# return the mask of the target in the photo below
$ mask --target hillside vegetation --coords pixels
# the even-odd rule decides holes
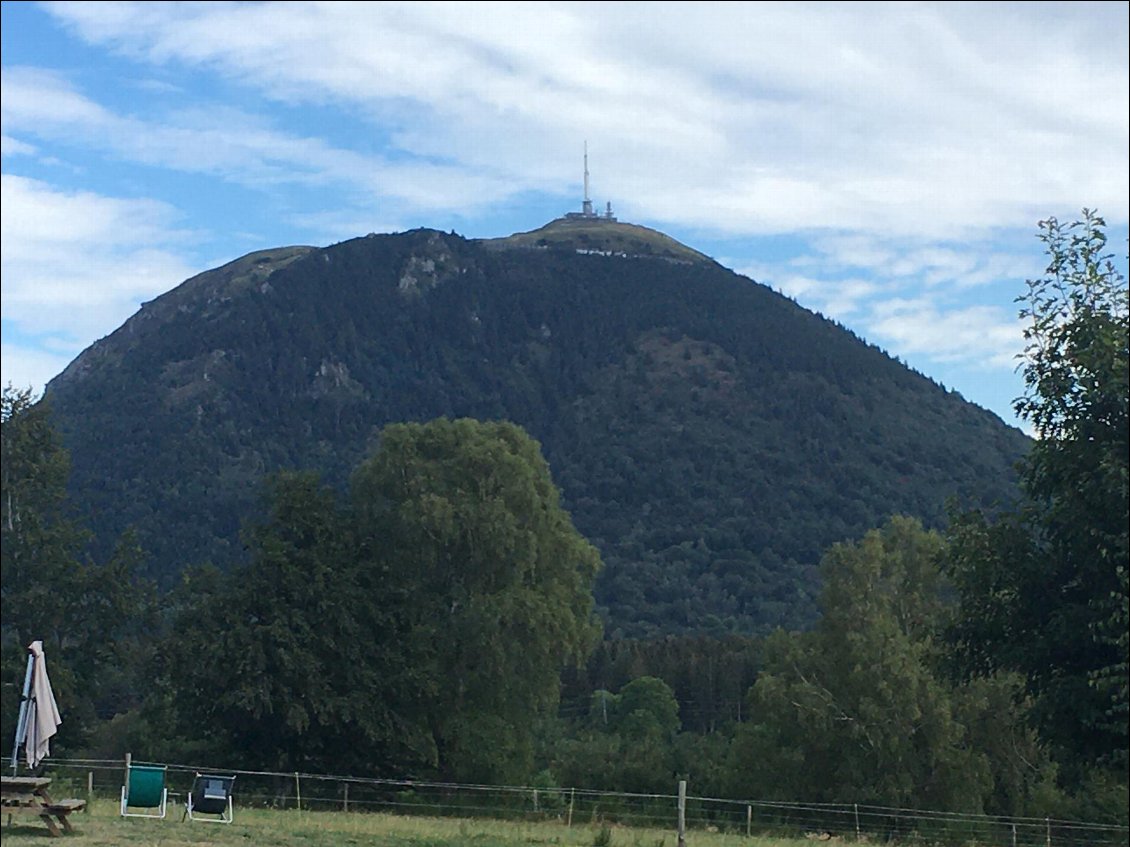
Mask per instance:
[[[428,230],[360,238],[322,249],[300,247],[261,251],[192,279],[145,306],[118,331],[91,347],[48,387],[47,396],[73,460],[70,494],[103,553],[127,526],[135,526],[152,574],[167,585],[187,565],[208,561],[226,567],[242,558],[241,524],[257,518],[264,475],[279,469],[316,469],[340,487],[387,423],[463,417],[515,421],[538,440],[577,528],[598,547],[605,564],[595,596],[610,636],[648,636],[666,632],[756,633],[813,622],[819,556],[831,543],[860,536],[892,514],[909,514],[937,527],[948,498],[991,510],[1015,496],[1014,462],[1027,450],[1028,438],[824,318],[649,229],[605,222],[584,226],[565,223],[486,244]]]
[[[385,353],[351,376],[343,359],[323,360],[313,394],[287,344],[232,347],[205,362],[188,419],[201,428],[234,419],[207,415],[293,389],[272,411],[291,426],[360,428],[346,397],[372,403],[376,374],[419,388],[394,395],[419,403],[457,396],[481,409],[523,409],[552,435],[560,456],[586,458],[603,501],[573,500],[593,525],[621,533],[626,509],[659,504],[660,531],[694,532],[701,541],[679,547],[709,564],[625,549],[580,529],[567,509],[542,446],[513,421],[438,418],[384,425],[341,485],[326,469],[269,474],[261,506],[241,538],[247,552],[225,568],[187,567],[170,591],[154,590],[136,532],[125,531],[107,556],[90,555],[66,494],[69,458],[52,421],[51,405],[8,387],[0,405],[0,594],[0,733],[13,738],[28,644],[42,640],[66,720],[51,752],[88,762],[142,750],[148,762],[239,762],[242,772],[283,778],[341,773],[420,787],[529,785],[534,809],[561,785],[655,797],[689,775],[701,797],[848,808],[1002,815],[1031,822],[1090,821],[1124,843],[1127,814],[1128,288],[1104,254],[1103,220],[1086,210],[1083,222],[1040,224],[1051,260],[1024,300],[1026,392],[1016,409],[1041,434],[1019,466],[1019,500],[1007,509],[951,508],[941,532],[912,515],[897,515],[820,553],[819,617],[811,627],[761,636],[687,631],[658,638],[602,638],[593,591],[603,573],[606,625],[654,624],[657,604],[630,606],[623,597],[663,601],[664,577],[706,608],[740,594],[763,547],[726,573],[712,521],[689,523],[726,476],[714,422],[736,437],[750,434],[725,414],[736,396],[752,412],[749,334],[709,335],[717,330],[771,333],[784,322],[817,346],[757,349],[783,375],[812,377],[821,342],[852,378],[802,397],[839,411],[867,385],[918,450],[898,484],[920,494],[916,472],[940,474],[918,419],[959,426],[966,406],[819,320],[737,277],[712,275],[697,282],[694,311],[669,292],[655,297],[677,329],[658,329],[645,297],[634,309],[528,315],[542,300],[497,297],[511,287],[550,287],[572,269],[552,303],[579,292],[593,302],[620,288],[625,266],[557,251],[502,251],[547,257],[508,265],[481,258],[478,246],[430,233],[388,241],[375,255],[406,248],[389,285],[378,279],[365,295],[339,296],[351,259],[373,258],[362,244],[264,254],[228,270],[235,296],[214,276],[209,315],[253,330],[291,309],[328,307],[340,327],[352,316],[378,326],[394,344],[417,322],[441,363],[410,343],[391,366]],[[774,466],[771,491],[746,503],[755,515],[774,509],[773,493],[798,491],[798,505],[829,489],[810,482],[832,472],[798,451],[790,459],[811,475],[797,483],[794,467]],[[513,375],[524,362],[543,383],[577,389],[555,416],[516,400]],[[151,509],[175,526],[177,485],[186,480],[218,499],[232,482],[197,469],[154,490]],[[630,466],[591,447],[603,439],[626,451],[634,437],[657,452],[635,457],[641,491],[613,487]],[[330,349],[329,322],[278,317],[312,351]],[[868,442],[849,425],[836,443],[858,477],[883,483],[856,454]],[[745,323],[693,320],[720,292],[744,308]],[[845,499],[774,514],[810,529]],[[176,317],[201,301],[188,296],[155,322],[161,342],[178,342]],[[188,428],[184,457],[214,459],[206,434]],[[764,614],[776,586],[762,579],[742,613]],[[695,450],[682,455],[652,422],[678,427]],[[227,432],[243,457],[243,433],[264,438],[272,430],[236,416],[248,429]],[[275,379],[289,361],[291,378],[265,390],[240,370]],[[522,359],[511,340],[521,326],[538,328]],[[855,833],[891,838],[889,825],[862,820]],[[777,436],[811,433],[812,422],[796,416]],[[805,573],[786,560],[777,577],[798,586]],[[684,410],[705,398],[716,405],[699,420]],[[650,270],[644,282],[654,291],[676,282]],[[783,525],[771,525],[770,543],[795,543]],[[337,399],[335,418],[314,417],[326,397]],[[609,380],[633,356],[649,366]],[[255,280],[259,260],[289,264]],[[621,557],[606,569],[594,539]],[[126,333],[115,370],[134,356]],[[280,354],[271,369],[246,351]],[[310,285],[318,296],[277,297]],[[605,329],[586,335],[580,313]],[[882,418],[885,445],[901,444]],[[155,390],[156,409],[177,400]],[[911,395],[918,415],[898,414]],[[239,294],[262,307],[256,320]]]

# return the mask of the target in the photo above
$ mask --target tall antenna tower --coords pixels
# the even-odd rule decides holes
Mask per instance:
[[[585,217],[591,217],[595,214],[592,207],[592,202],[589,195],[589,177],[587,147],[587,139],[584,143],[584,195],[582,213]]]
[[[587,139],[584,143],[584,194],[581,212],[567,212],[563,218],[570,220],[593,219],[601,218],[608,221],[617,221],[612,212],[611,203],[607,203],[607,211],[602,215],[598,215],[594,210],[589,191],[589,177],[587,143]]]

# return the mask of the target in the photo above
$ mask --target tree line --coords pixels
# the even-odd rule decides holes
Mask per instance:
[[[1016,405],[1038,436],[1021,469],[1023,499],[1003,514],[954,510],[941,532],[901,515],[826,550],[821,561],[820,617],[808,632],[778,630],[767,637],[711,636],[603,642],[592,594],[601,559],[564,510],[539,444],[514,423],[465,419],[388,425],[342,493],[311,472],[287,472],[269,479],[264,517],[245,531],[245,561],[232,569],[192,568],[167,592],[142,577],[141,550],[128,532],[105,561],[84,555],[84,532],[66,511],[67,456],[52,425],[48,404],[9,386],[2,395],[2,616],[3,732],[14,731],[26,644],[44,640],[65,724],[56,749],[63,753],[115,756],[128,750],[149,760],[228,762],[244,768],[664,792],[681,777],[709,796],[918,806],[956,811],[1075,817],[1123,823],[1127,820],[1127,434],[1127,287],[1105,251],[1104,221],[1086,209],[1081,222],[1040,224],[1050,261],[1045,277],[1029,282],[1021,307],[1026,320],[1025,394]]]

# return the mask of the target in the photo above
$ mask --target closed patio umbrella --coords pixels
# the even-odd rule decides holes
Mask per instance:
[[[34,641],[28,647],[29,655],[15,738],[13,745],[11,765],[13,773],[17,771],[19,746],[23,743],[28,769],[34,769],[49,753],[49,742],[62,721],[51,687],[46,667],[46,661],[42,641]]]

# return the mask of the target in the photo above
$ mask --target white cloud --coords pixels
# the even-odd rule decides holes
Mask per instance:
[[[26,156],[34,154],[37,150],[34,146],[15,139],[5,133],[0,139],[0,155],[7,156]]]
[[[904,354],[927,354],[933,361],[967,363],[986,368],[1005,367],[1016,364],[1016,355],[1023,347],[1022,326],[1018,318],[994,307],[978,306],[940,310],[933,301],[894,299],[876,304],[868,323],[873,339],[886,341]]]
[[[3,67],[4,165],[27,176],[4,176],[4,318],[23,332],[79,341],[114,328],[136,304],[190,275],[175,226],[191,192],[253,189],[266,213],[235,222],[239,231],[270,230],[270,216],[325,242],[426,221],[437,214],[473,221],[483,236],[493,209],[518,205],[531,195],[579,196],[581,143],[589,141],[595,201],[611,200],[621,218],[737,241],[782,234],[796,239],[803,258],[757,261],[737,250],[752,276],[901,353],[941,362],[999,362],[1017,349],[1015,322],[1000,291],[1042,271],[1025,252],[1039,218],[1096,207],[1113,226],[1130,218],[1128,29],[1126,4],[562,3],[65,3],[44,6],[79,39],[123,58],[112,70],[131,98],[102,93],[103,75],[70,75],[34,67]],[[163,193],[167,204],[127,198],[188,173],[199,179]],[[84,193],[25,178],[47,174],[95,189]],[[130,190],[110,188],[113,170],[130,173]]]
[[[5,66],[0,81],[0,107],[7,133],[30,126],[66,127],[78,124],[92,130],[114,123],[115,119],[108,111],[78,94],[61,75],[49,70],[34,68]]]
[[[318,234],[317,244],[329,244],[336,243],[371,233],[379,234],[401,232],[407,228],[404,224],[396,222],[382,222],[378,219],[353,210],[345,210],[304,214],[296,217],[295,222],[307,231]]]
[[[330,187],[348,192],[354,203],[378,195],[398,199],[418,209],[466,208],[495,201],[516,186],[488,175],[446,164],[423,161],[394,162],[377,155],[366,155],[333,146],[315,136],[300,136],[275,130],[261,118],[224,106],[201,106],[155,120],[116,115],[85,97],[57,75],[30,68],[5,69],[2,84],[2,117],[7,132],[37,137],[66,145],[79,138],[87,146],[132,163],[184,172],[217,176],[229,182],[261,188],[284,184]]]
[[[36,180],[5,174],[0,179],[0,235],[4,244],[0,271],[5,319],[24,337],[47,335],[57,343],[70,344],[72,357],[92,339],[123,322],[140,304],[186,279],[194,271],[179,254],[187,236],[175,228],[175,211],[155,201],[103,197],[89,192],[62,192]]]
[[[6,342],[0,345],[0,382],[5,386],[11,385],[17,389],[30,389],[35,396],[41,395],[47,383],[64,369],[74,357],[73,353],[54,353]]]
[[[938,364],[959,363],[979,368],[1010,367],[1024,344],[1013,299],[1024,291],[1024,280],[1037,275],[1043,269],[1034,257],[999,250],[995,244],[974,242],[961,246],[918,239],[882,239],[875,235],[845,233],[818,237],[810,243],[810,252],[795,259],[748,268],[745,273],[858,332],[886,349]],[[987,289],[984,302],[976,302],[977,289]]]
[[[579,139],[588,136],[599,155],[600,194],[649,219],[748,233],[828,228],[895,234],[964,234],[975,228],[1029,226],[1047,211],[1097,206],[1115,223],[1127,219],[1127,10],[1119,4],[1094,4],[1077,13],[1028,3],[986,6],[814,4],[413,4],[290,4],[51,4],[52,11],[85,38],[161,66],[183,64],[224,73],[280,102],[334,102],[396,126],[393,142],[412,155],[445,162],[442,176],[431,168],[412,168],[381,183],[419,205],[457,207],[501,182],[513,190],[543,187],[573,170]],[[404,186],[423,176],[437,191],[414,195]],[[480,183],[468,175],[486,168],[491,178]]]
[[[837,275],[849,268],[859,269],[890,280],[930,288],[949,288],[956,293],[1005,280],[1017,285],[1023,280],[1040,274],[1044,267],[1032,254],[1002,249],[1000,241],[1021,244],[1032,236],[1030,232],[1015,232],[1008,238],[997,232],[995,241],[984,238],[959,243],[922,238],[885,238],[871,233],[847,233],[815,237],[811,242],[812,252],[794,261],[795,267]]]
[[[864,278],[846,278],[828,279],[792,273],[785,267],[776,272],[773,268],[765,268],[758,280],[791,298],[805,304],[828,317],[844,322],[858,320],[868,301],[884,292],[884,285],[873,280]]]

